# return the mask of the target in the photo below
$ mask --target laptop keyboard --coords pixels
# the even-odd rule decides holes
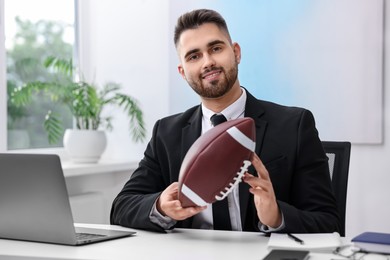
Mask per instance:
[[[93,239],[98,238],[106,237],[106,235],[95,234],[87,233],[76,233],[76,239],[79,240],[89,240]]]

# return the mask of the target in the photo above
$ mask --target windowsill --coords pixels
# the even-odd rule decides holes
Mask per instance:
[[[30,149],[10,150],[6,152],[12,153],[51,154],[56,154],[60,156],[64,175],[66,177],[81,176],[97,174],[101,174],[117,172],[133,172],[137,167],[139,161],[135,161],[115,160],[116,159],[108,160],[102,160],[97,163],[84,163],[86,164],[78,163],[73,163],[68,157],[63,148],[46,148],[42,149]]]
[[[138,165],[138,161],[117,161],[113,160],[107,161],[101,161],[97,163],[90,164],[86,164],[74,163],[70,161],[66,160],[67,161],[62,161],[62,166],[65,177],[82,176],[87,175],[100,174],[116,172],[124,172],[126,171],[131,172],[135,170]]]

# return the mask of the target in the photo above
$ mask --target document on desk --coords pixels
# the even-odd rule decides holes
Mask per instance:
[[[286,234],[272,233],[268,243],[268,249],[287,249],[306,250],[318,252],[328,252],[332,251],[343,244],[339,234],[335,232],[336,233],[320,233],[298,234],[294,234],[296,233],[290,235]],[[297,238],[304,242],[300,242],[293,238]]]

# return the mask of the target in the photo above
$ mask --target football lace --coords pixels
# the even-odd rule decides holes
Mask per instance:
[[[227,187],[225,187],[221,192],[220,190],[220,195],[217,195],[215,196],[216,200],[223,200],[234,188],[236,186],[241,182],[244,175],[247,172],[248,168],[251,164],[251,162],[247,160],[244,160],[239,172],[236,173],[236,177],[232,178],[234,182],[230,182]]]

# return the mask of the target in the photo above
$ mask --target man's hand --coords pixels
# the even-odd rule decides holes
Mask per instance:
[[[191,207],[183,208],[180,201],[178,199],[178,182],[174,182],[164,190],[158,199],[156,205],[158,210],[162,215],[167,216],[175,220],[183,220],[195,215],[204,210],[208,206],[198,207]]]
[[[280,226],[282,222],[282,217],[278,205],[276,201],[275,195],[271,181],[267,170],[258,156],[254,152],[251,161],[259,176],[260,177],[256,177],[248,173],[245,174],[243,180],[251,186],[250,191],[254,196],[254,200],[257,212],[259,218],[261,223],[269,227],[276,228]]]

